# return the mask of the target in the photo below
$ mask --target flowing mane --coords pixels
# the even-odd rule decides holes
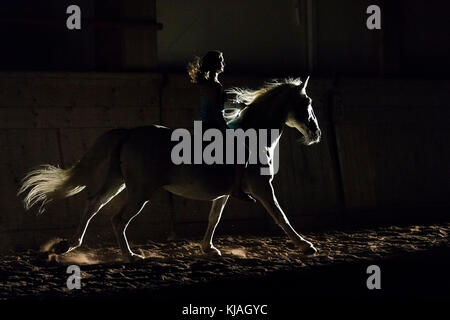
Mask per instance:
[[[284,85],[301,86],[302,82],[300,78],[287,78],[279,80],[275,79],[267,82],[260,88],[255,90],[246,89],[235,87],[226,90],[227,93],[235,96],[233,103],[249,105],[256,102],[266,95],[274,90],[274,89]]]
[[[231,99],[231,103],[236,104],[244,104],[246,108],[238,107],[226,107],[223,111],[224,118],[230,128],[236,128],[240,126],[243,114],[249,108],[267,100],[280,88],[287,86],[293,87],[294,86],[299,86],[303,83],[300,78],[287,78],[283,79],[275,79],[265,82],[261,88],[253,90],[235,87],[226,90],[227,94],[235,96]]]

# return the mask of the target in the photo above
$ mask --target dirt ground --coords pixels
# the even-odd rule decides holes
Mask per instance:
[[[215,238],[215,244],[224,254],[219,258],[208,258],[201,253],[199,243],[191,240],[182,240],[162,242],[150,242],[134,248],[135,252],[143,254],[147,259],[142,262],[130,264],[122,263],[117,247],[81,248],[62,256],[33,251],[10,253],[0,258],[0,300],[93,299],[151,297],[161,300],[170,299],[194,299],[234,296],[232,297],[311,296],[360,296],[369,295],[401,297],[450,299],[449,285],[450,248],[449,243],[450,223],[428,225],[389,226],[366,229],[305,233],[304,236],[315,244],[319,251],[314,257],[303,257],[285,236],[265,237],[228,236]],[[382,275],[382,293],[368,293],[366,267],[372,264],[380,265]],[[69,290],[66,286],[67,277],[66,268],[72,264],[78,264],[82,271],[81,290]]]

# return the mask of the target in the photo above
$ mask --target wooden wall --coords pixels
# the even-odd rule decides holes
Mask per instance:
[[[392,80],[344,78],[338,79],[312,78],[310,82],[309,91],[323,134],[322,143],[308,147],[296,143],[301,135],[288,127],[282,136],[280,151],[280,170],[274,181],[280,203],[297,229],[325,226],[352,220],[363,222],[373,216],[382,221],[409,210],[424,217],[449,206],[449,151],[447,145],[449,134],[449,81]],[[68,200],[52,203],[44,215],[37,215],[37,209],[25,212],[16,193],[23,175],[38,164],[49,163],[66,167],[78,160],[99,134],[113,127],[131,127],[154,123],[158,123],[173,127],[189,127],[198,114],[198,98],[195,89],[185,75],[141,73],[0,73],[0,250],[35,247],[53,236],[65,237],[72,234],[80,218],[84,200],[83,193]],[[173,235],[201,237],[206,226],[209,203],[184,199],[159,191],[129,228],[130,240],[137,241],[148,239],[163,239]],[[218,232],[236,233],[279,230],[260,204],[250,204],[231,199],[226,209]],[[110,216],[120,205],[122,195],[110,203],[93,221],[87,235],[88,243],[110,240],[112,236],[109,220]],[[260,86],[264,78],[223,77],[224,86],[247,86],[253,88]]]

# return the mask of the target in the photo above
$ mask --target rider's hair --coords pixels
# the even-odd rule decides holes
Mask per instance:
[[[214,70],[218,63],[223,53],[217,50],[207,52],[201,59],[197,56],[195,56],[193,61],[188,63],[187,69],[192,83],[200,83],[208,80],[210,72],[214,72],[217,70]]]

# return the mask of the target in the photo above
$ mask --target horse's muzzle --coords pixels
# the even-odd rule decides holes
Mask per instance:
[[[314,134],[314,138],[315,142],[319,142],[321,138],[321,130],[319,129],[317,129]]]
[[[314,144],[319,142],[321,137],[321,131],[322,130],[318,129],[314,131],[310,131],[310,132],[307,144],[309,145]]]

